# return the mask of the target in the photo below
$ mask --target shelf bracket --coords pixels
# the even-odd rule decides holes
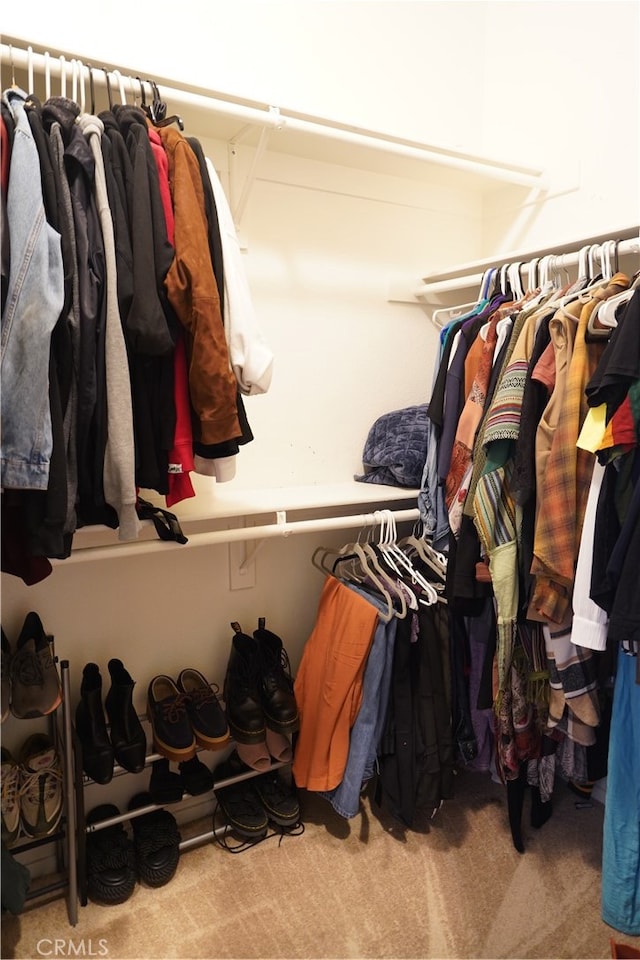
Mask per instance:
[[[247,552],[248,543],[244,543],[245,553],[245,557],[238,567],[238,573],[243,576],[254,563],[256,556],[266,542],[264,538],[254,542],[253,549]],[[286,529],[287,521],[286,510],[281,511],[276,511],[276,524],[282,527],[282,536],[288,536],[288,532]]]
[[[275,129],[281,129],[284,125],[284,120],[280,115],[279,107],[270,106],[268,114],[269,122],[262,127],[259,140],[253,156],[250,168],[244,181],[240,195],[233,205],[233,217],[237,232],[239,232],[251,190],[255,181],[257,168],[267,147],[271,133]],[[238,177],[238,145],[250,127],[246,126],[229,142],[229,161],[230,179],[233,193],[233,186]]]

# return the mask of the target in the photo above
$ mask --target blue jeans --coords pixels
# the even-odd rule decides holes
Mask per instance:
[[[39,156],[24,109],[25,93],[11,88],[3,96],[15,122],[7,198],[6,218],[11,240],[11,265],[6,300],[1,326],[1,396],[2,416],[1,483],[3,488],[47,490],[50,459],[53,445],[49,399],[49,363],[51,334],[61,312],[64,298],[63,271],[60,236],[46,221],[41,185]]]
[[[635,682],[637,659],[620,650],[614,691],[610,735],[603,838],[602,893],[602,920],[610,926],[628,935],[640,936],[640,685]]]
[[[421,489],[418,495],[418,505],[426,539],[432,543],[435,549],[448,553],[449,543],[449,518],[445,500],[445,489],[438,481],[437,461],[438,455],[438,427],[427,419],[428,428],[427,439],[427,453],[421,483]]]
[[[389,696],[397,620],[394,616],[388,624],[379,618],[367,661],[363,681],[363,697],[358,715],[351,729],[348,756],[343,779],[339,786],[330,791],[320,792],[332,805],[338,814],[348,819],[358,814],[361,786],[373,775],[378,745],[385,721]],[[384,606],[362,590],[349,586],[382,610]]]

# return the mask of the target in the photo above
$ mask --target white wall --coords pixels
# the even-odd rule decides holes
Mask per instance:
[[[640,5],[636,2],[532,2],[520,0],[513,3],[486,3],[484,54],[485,61],[482,136],[482,150],[495,152],[502,144],[514,159],[543,167],[549,174],[549,191],[522,204],[522,194],[513,190],[487,193],[483,214],[485,254],[572,241],[629,226],[640,222]]]
[[[476,46],[484,18],[483,4],[394,0],[368,2],[336,0],[180,0],[158,0],[138,8],[120,0],[106,0],[98,10],[83,0],[65,0],[64,13],[46,0],[34,0],[26,12],[5,4],[3,24],[4,33],[74,52],[93,64],[117,63],[136,68],[133,73],[167,78],[395,134],[470,148],[477,139],[481,117],[482,86]],[[466,83],[467,70],[459,67],[472,60],[474,84]]]

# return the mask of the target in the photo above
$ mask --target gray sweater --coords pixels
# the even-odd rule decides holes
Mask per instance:
[[[135,458],[131,390],[128,363],[117,297],[117,281],[114,232],[109,204],[101,146],[101,138],[104,128],[101,119],[88,114],[82,114],[77,121],[91,148],[95,161],[95,197],[102,229],[106,263],[106,339],[105,348],[107,403],[107,425],[108,437],[105,451],[103,479],[105,499],[117,512],[119,520],[119,540],[137,539],[140,527],[136,511]]]

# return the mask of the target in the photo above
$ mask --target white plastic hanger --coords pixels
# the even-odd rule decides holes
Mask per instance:
[[[539,258],[535,257],[530,260],[526,266],[527,268],[527,292],[532,292],[538,288],[538,272]]]
[[[85,80],[84,65],[82,61],[78,60],[77,62],[79,66],[79,102],[81,113],[85,112],[86,103],[85,88]]]
[[[399,618],[405,618],[407,611],[407,600],[404,590],[396,580],[392,579],[382,567],[373,544],[367,541],[361,545],[363,550],[371,562],[375,570],[386,585],[388,589],[400,602],[400,609],[394,611]]]
[[[520,301],[524,299],[525,293],[522,284],[521,271],[522,263],[518,262],[519,263],[513,263],[508,266],[508,276],[509,282],[515,301]]]
[[[496,267],[489,267],[483,274],[478,297],[475,305],[477,305],[488,299],[490,290],[496,273]]]
[[[507,296],[509,292],[508,275],[508,264],[503,264],[500,269],[500,287],[501,293],[505,296]]]
[[[395,560],[410,576],[413,583],[420,587],[426,599],[419,601],[429,605],[438,602],[438,594],[433,585],[426,580],[423,576],[413,565],[397,544],[397,533],[395,519],[390,510],[383,510],[383,523],[381,523],[381,538],[378,544],[384,555]]]
[[[45,87],[45,100],[49,100],[51,96],[51,84],[50,61],[50,55],[48,51],[45,51],[44,56],[44,65]]]
[[[126,104],[126,97],[125,93],[124,80],[119,70],[114,70],[113,74],[117,81],[121,100],[121,104]]]
[[[450,322],[462,316],[477,305],[477,301],[472,303],[464,304],[451,307],[446,307],[438,308],[431,313],[431,320],[438,329],[442,329]]]
[[[599,323],[610,329],[614,329],[618,324],[617,313],[620,306],[629,301],[635,292],[634,288],[630,288],[617,295],[611,297],[600,305],[598,309],[598,319]]]
[[[27,58],[28,94],[34,94],[34,80],[33,57],[33,51],[30,44],[27,48]]]
[[[399,547],[408,552],[413,550],[422,562],[432,570],[438,577],[443,579],[446,575],[447,565],[447,561],[445,556],[437,551],[422,537],[416,536],[415,527],[413,533],[399,542]]]
[[[72,75],[72,89],[71,98],[76,104],[78,101],[78,63],[76,59],[72,57],[71,61]]]

